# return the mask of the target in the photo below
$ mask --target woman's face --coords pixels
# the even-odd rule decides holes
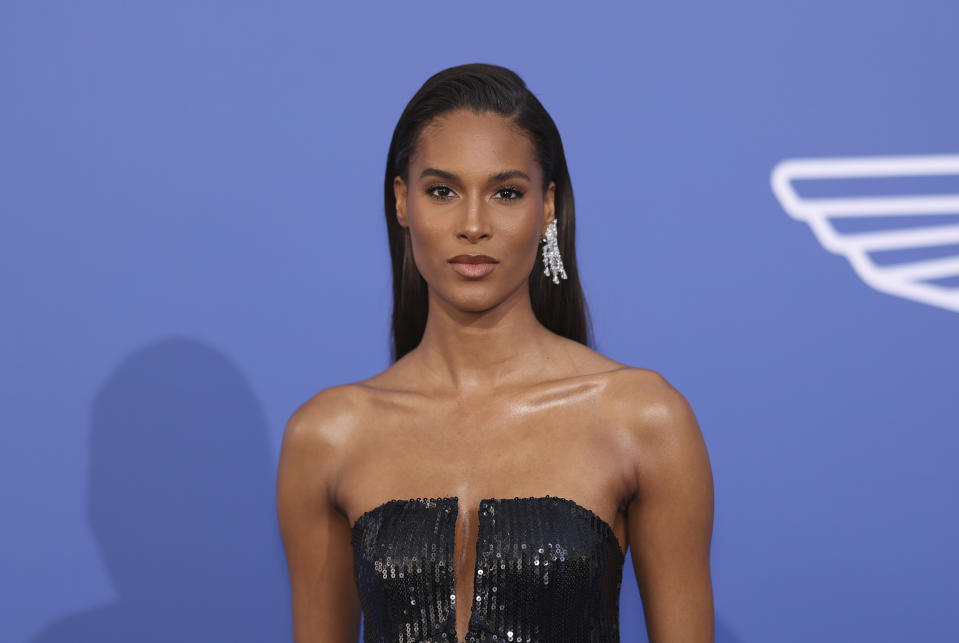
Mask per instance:
[[[398,223],[409,229],[416,266],[434,294],[462,309],[477,312],[491,308],[510,296],[525,293],[529,276],[538,257],[539,242],[554,214],[555,183],[551,181],[544,194],[542,187],[543,176],[532,144],[520,129],[504,117],[490,112],[480,115],[464,108],[436,118],[424,128],[409,163],[407,184],[399,176],[394,179]],[[480,263],[467,264],[470,255],[486,255],[489,259],[479,259]]]

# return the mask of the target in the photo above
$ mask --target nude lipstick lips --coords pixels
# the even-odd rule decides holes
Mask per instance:
[[[492,272],[499,261],[486,255],[478,254],[474,255],[460,254],[448,260],[452,268],[459,274],[464,277],[471,279],[478,279],[484,277]]]

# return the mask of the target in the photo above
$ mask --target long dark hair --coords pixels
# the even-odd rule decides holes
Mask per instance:
[[[408,166],[420,133],[433,118],[465,107],[477,113],[492,112],[508,118],[525,132],[533,143],[544,178],[542,189],[546,190],[551,180],[555,182],[554,202],[558,242],[567,278],[556,285],[537,268],[532,271],[529,279],[530,299],[535,316],[548,330],[591,347],[593,340],[588,311],[578,274],[575,250],[575,225],[573,193],[560,134],[553,120],[540,102],[516,73],[502,66],[479,63],[471,63],[447,68],[431,76],[415,94],[404,109],[395,128],[387,157],[385,183],[385,211],[393,272],[393,302],[391,360],[397,361],[419,344],[425,331],[428,309],[428,286],[415,266],[408,228],[401,226],[396,219],[396,202],[393,183],[397,174],[408,184]]]

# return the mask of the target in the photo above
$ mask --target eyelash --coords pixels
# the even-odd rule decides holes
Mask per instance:
[[[525,192],[517,187],[508,185],[500,188],[497,193],[508,190],[515,193],[515,197],[500,199],[506,202],[516,201],[520,199],[524,196]],[[436,184],[426,188],[427,195],[436,200],[440,200],[442,201],[449,200],[449,197],[441,197],[433,194],[433,190],[440,188],[452,191],[449,186],[441,184]]]

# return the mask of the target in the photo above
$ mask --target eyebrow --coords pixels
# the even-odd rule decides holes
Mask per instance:
[[[528,181],[531,181],[530,177],[524,172],[514,169],[503,171],[490,175],[488,181],[491,182],[501,181],[513,178],[522,178]],[[425,168],[418,178],[422,179],[428,176],[434,176],[450,180],[459,180],[459,177],[453,173],[435,168]]]

